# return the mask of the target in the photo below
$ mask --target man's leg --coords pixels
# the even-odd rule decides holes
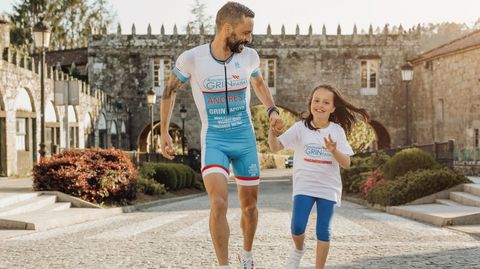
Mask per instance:
[[[258,189],[258,185],[252,186],[246,186],[238,185],[238,194],[242,213],[241,218],[241,226],[243,234],[243,243],[244,251],[250,252],[252,249],[253,242],[256,230],[258,219],[257,201]]]
[[[212,173],[204,176],[204,183],[208,194],[210,205],[210,212],[209,225],[211,237],[214,245],[215,251],[219,265],[228,265],[228,244],[230,232],[226,216],[228,207],[228,189],[227,180],[223,174],[217,173]]]

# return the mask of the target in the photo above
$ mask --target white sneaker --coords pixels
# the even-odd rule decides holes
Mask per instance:
[[[243,254],[238,254],[238,258],[242,267],[240,268],[243,269],[253,269],[255,268],[254,265],[253,257],[248,257],[248,258],[242,255]]]
[[[296,249],[296,247],[292,250],[290,254],[285,268],[288,269],[299,269],[300,267],[300,262],[306,250],[305,245],[303,246],[303,250],[300,251]]]

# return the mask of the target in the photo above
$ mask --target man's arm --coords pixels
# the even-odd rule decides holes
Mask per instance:
[[[170,160],[174,158],[174,153],[172,139],[168,132],[169,130],[170,121],[173,110],[174,105],[176,96],[176,91],[181,88],[182,84],[176,75],[171,71],[170,77],[164,90],[161,102],[160,110],[161,142],[161,147],[162,155],[166,158]]]
[[[261,75],[251,78],[251,82],[256,95],[260,100],[265,107],[268,108],[275,106],[273,98]],[[277,134],[281,133],[284,127],[284,121],[279,117],[279,113],[277,111],[273,111],[270,115],[270,124],[275,132]]]

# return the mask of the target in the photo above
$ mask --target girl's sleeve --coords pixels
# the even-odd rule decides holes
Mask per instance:
[[[285,132],[280,136],[279,135],[278,139],[285,149],[294,149],[299,142],[300,140],[300,132],[301,122],[298,122],[293,125]]]
[[[338,135],[337,148],[340,152],[349,156],[353,155],[354,153],[346,137],[346,136],[345,132],[343,128],[339,126],[338,131]]]

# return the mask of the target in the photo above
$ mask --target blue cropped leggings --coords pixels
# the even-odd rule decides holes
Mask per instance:
[[[317,217],[316,230],[317,240],[329,242],[330,240],[330,225],[334,210],[335,203],[336,202],[320,198],[313,197],[305,195],[294,195],[291,229],[292,234],[298,236],[304,234],[305,232],[309,216],[314,203],[316,203],[317,213]]]

